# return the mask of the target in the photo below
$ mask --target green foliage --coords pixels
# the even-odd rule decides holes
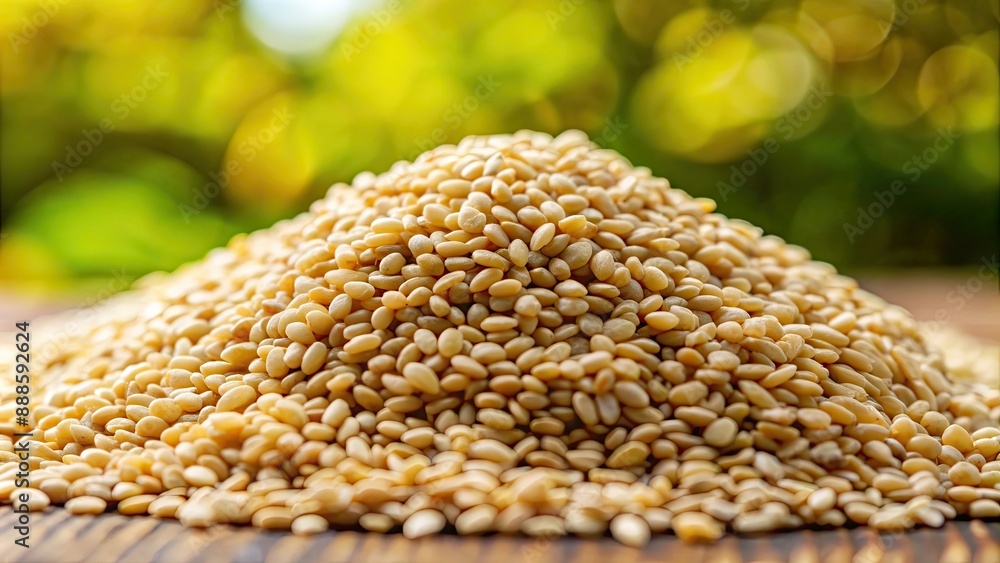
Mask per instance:
[[[245,16],[266,1],[184,0],[165,3],[118,1],[113,10],[100,3],[16,0],[0,18],[5,44],[0,85],[4,238],[0,250],[0,280],[41,285],[126,270],[137,275],[194,260],[232,236],[304,210],[331,185],[469,135],[527,128],[555,133],[576,127],[692,194],[719,199],[719,212],[753,222],[842,267],[967,265],[995,252],[998,192],[998,16],[995,2],[927,0],[894,4],[889,0],[755,2],[751,1],[553,0],[470,3],[457,0],[349,2],[356,9],[348,21],[329,21],[329,44],[311,53],[287,54],[261,43]],[[896,180],[907,188],[855,237],[848,232]],[[956,138],[945,146],[938,140],[943,131]]]

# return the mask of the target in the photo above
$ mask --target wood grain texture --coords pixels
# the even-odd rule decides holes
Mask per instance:
[[[246,527],[221,526],[206,530],[186,529],[176,521],[142,517],[128,517],[110,513],[99,516],[73,516],[59,508],[50,508],[43,514],[32,515],[30,549],[13,546],[13,512],[8,506],[0,510],[0,563],[114,563],[179,563],[209,561],[213,563],[278,563],[295,561],[333,563],[547,563],[551,562],[596,563],[647,563],[671,561],[686,563],[796,562],[865,563],[896,562],[1000,563],[1000,522],[963,521],[947,523],[942,529],[921,528],[901,534],[879,534],[867,528],[827,530],[810,530],[754,536],[728,536],[716,544],[687,546],[671,535],[655,537],[643,551],[626,547],[609,538],[586,539],[565,537],[552,540],[510,536],[465,537],[445,535],[408,541],[399,534],[382,535],[355,531],[330,532],[310,537],[300,537],[284,532],[263,531]]]

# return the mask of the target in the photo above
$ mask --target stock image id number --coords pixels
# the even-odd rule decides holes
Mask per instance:
[[[16,323],[15,346],[17,352],[15,360],[16,382],[16,422],[19,427],[29,427],[30,380],[29,366],[30,358],[30,335],[28,322]]]

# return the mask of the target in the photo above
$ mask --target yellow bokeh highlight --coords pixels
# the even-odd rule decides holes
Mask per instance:
[[[598,37],[592,37],[582,33],[565,36],[553,34],[553,24],[545,16],[532,6],[526,6],[522,9],[513,10],[494,22],[477,37],[472,48],[472,55],[480,69],[493,69],[523,76],[524,82],[541,92],[547,91],[568,79],[588,71],[601,59],[601,42]],[[587,25],[586,9],[582,6],[569,16]],[[550,4],[555,8],[559,4],[554,2]],[[544,53],[545,57],[539,57],[539,53]]]
[[[694,9],[679,16],[666,27],[657,45],[661,60],[655,72],[645,78],[636,95],[636,110],[646,116],[643,123],[647,138],[661,149],[707,162],[725,161],[741,154],[763,138],[770,129],[771,123],[800,104],[815,83],[817,66],[814,59],[795,36],[777,25],[761,24],[749,29],[740,26],[731,12]]]
[[[839,62],[863,59],[874,55],[878,46],[887,38],[893,27],[896,11],[893,0],[840,0],[833,2],[826,0],[807,0],[801,3],[801,9],[824,28],[834,47],[834,60]]]
[[[19,290],[33,290],[40,280],[65,279],[69,273],[47,247],[28,236],[16,234],[5,234],[0,240],[0,279],[4,284],[17,286]],[[39,287],[38,293],[45,293]]]
[[[279,94],[263,102],[251,111],[239,125],[228,146],[224,162],[218,173],[228,175],[228,185],[221,190],[227,200],[236,205],[266,210],[270,207],[287,209],[303,197],[315,170],[315,157],[307,130],[299,120],[308,119],[291,95]]]
[[[650,45],[654,43],[664,24],[674,18],[687,8],[685,3],[657,0],[615,0],[613,4],[616,17],[620,26],[631,39],[645,45]]]
[[[928,248],[952,248],[966,224],[918,199],[935,197],[935,187],[948,190],[979,219],[997,182],[998,76],[1000,3],[969,0],[796,0],[789,2],[666,0],[500,0],[483,4],[464,1],[321,0],[349,3],[358,10],[332,43],[309,54],[292,56],[270,49],[244,17],[248,6],[238,0],[101,0],[1,0],[0,102],[4,103],[4,232],[0,260],[5,274],[27,259],[24,275],[42,280],[92,276],[109,267],[166,268],[199,255],[236,232],[251,230],[303,210],[332,184],[470,135],[533,129],[554,133],[575,128],[702,195],[712,196],[713,183],[777,141],[782,151],[761,175],[726,204],[728,212],[769,228],[786,226],[756,214],[765,204],[797,217],[787,232],[828,258],[867,255],[867,263],[880,263],[884,248],[875,243],[848,247],[845,241],[816,234],[833,225],[828,203],[834,199],[847,212],[866,201],[872,170],[895,173],[908,155],[919,154],[942,126],[963,134],[959,144],[938,161],[908,198],[946,228],[921,235]],[[837,169],[837,189],[822,188],[815,175]],[[824,204],[803,204],[785,196],[805,189]],[[138,227],[106,219],[110,208],[137,221]],[[271,123],[283,105],[295,116],[286,124]],[[906,220],[885,215],[886,231]],[[149,78],[150,67],[166,76]]]
[[[768,17],[768,21],[787,27],[803,45],[807,47],[818,61],[828,70],[835,58],[835,44],[823,26],[805,11],[799,10],[782,10]]]
[[[840,63],[836,77],[835,87],[837,92],[849,96],[864,96],[873,94],[885,87],[897,72],[903,59],[903,41],[897,36],[891,38],[880,46],[876,54],[865,59]]]
[[[179,119],[171,126],[196,136],[213,138],[228,134],[234,124],[238,123],[255,104],[288,86],[288,81],[275,72],[275,68],[265,64],[251,54],[229,50],[200,54],[188,64],[198,66],[200,75],[196,80],[202,84],[202,89],[197,88],[194,79],[184,84],[184,90],[192,93],[191,97],[181,110],[186,114],[187,119]]]
[[[955,45],[940,49],[927,59],[921,70],[917,86],[917,97],[921,105],[927,112],[927,118],[936,127],[952,127],[964,131],[979,131],[997,126],[999,110],[997,101],[1000,90],[1000,80],[995,63],[990,57],[971,47]]]
[[[887,84],[871,95],[854,99],[854,107],[864,118],[879,127],[902,127],[913,123],[924,115],[925,110],[917,99],[917,83],[921,68],[921,63],[927,56],[927,48],[917,40],[899,36],[898,43],[902,52],[900,65]]]

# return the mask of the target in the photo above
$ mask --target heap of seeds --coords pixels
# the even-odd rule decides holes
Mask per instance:
[[[930,345],[946,351],[945,363],[952,380],[957,382],[984,386],[989,389],[1000,390],[1000,344],[977,338],[953,328],[940,326],[940,323],[928,323],[925,332]]]
[[[917,322],[794,246],[716,213],[713,201],[693,198],[572,131],[557,137],[523,131],[512,136],[475,137],[433,150],[380,176],[360,174],[351,186],[337,185],[306,214],[245,237],[172,275],[148,278],[67,337],[58,319],[47,328],[52,346],[33,363],[31,507],[63,504],[72,513],[148,514],[200,527],[233,522],[306,534],[353,526],[415,538],[453,527],[459,534],[610,535],[631,546],[671,530],[686,541],[713,540],[725,534],[856,523],[882,529],[938,525],[959,515],[1000,518],[1000,393],[972,390],[951,381],[941,353],[926,346]],[[0,399],[0,497],[18,494],[13,382]]]

